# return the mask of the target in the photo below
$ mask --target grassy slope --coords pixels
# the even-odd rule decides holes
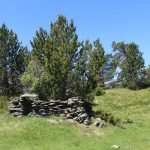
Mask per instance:
[[[65,121],[64,121],[58,125],[49,124],[45,118],[26,117],[22,118],[11,118],[4,114],[0,114],[0,150],[100,150],[107,150],[111,149],[111,145],[117,144],[121,146],[121,150],[150,150],[150,92],[148,89],[139,91],[132,91],[124,89],[113,89],[111,90],[107,90],[105,95],[100,97],[96,97],[95,102],[97,104],[94,108],[94,110],[99,110],[103,109],[108,111],[120,117],[124,118],[128,118],[133,120],[133,124],[124,125],[124,128],[115,127],[110,125],[103,129],[99,129],[94,127],[86,128],[80,125],[73,125]],[[55,118],[59,120],[61,118]]]

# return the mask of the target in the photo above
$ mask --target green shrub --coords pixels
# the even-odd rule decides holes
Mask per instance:
[[[105,92],[101,87],[97,87],[95,90],[95,96],[99,96],[104,94]]]
[[[0,96],[0,111],[2,111],[6,110],[8,105],[9,97],[5,96]]]
[[[121,123],[121,119],[114,115],[114,114],[107,112],[109,111],[103,110],[99,110],[101,111],[94,112],[94,117],[100,117],[101,119],[106,121],[107,122],[112,124],[113,125],[119,125]]]
[[[95,93],[93,92],[90,93],[85,96],[85,100],[88,102],[93,103],[95,97]]]

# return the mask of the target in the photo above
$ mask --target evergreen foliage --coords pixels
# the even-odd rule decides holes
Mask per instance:
[[[119,69],[118,77],[118,81],[121,81],[123,86],[132,89],[139,89],[145,87],[150,84],[150,67],[145,70],[143,56],[138,47],[135,43],[113,42],[112,46],[113,50],[113,54],[106,54],[102,44],[98,38],[92,44],[89,40],[83,41],[79,41],[75,26],[73,20],[69,21],[61,14],[55,22],[50,23],[50,33],[41,28],[36,32],[35,36],[31,42],[32,49],[29,55],[27,47],[23,47],[19,41],[17,35],[11,30],[9,30],[4,23],[0,29],[0,95],[16,95],[23,91],[25,91],[38,93],[42,99],[59,99],[63,100],[73,96],[79,96],[89,101],[93,100],[95,95],[99,95],[103,94],[103,87],[105,86],[105,82],[113,79]]]
[[[144,83],[145,87],[146,87],[150,86],[150,64],[144,71],[145,74],[144,75],[142,79],[142,80]]]
[[[148,81],[147,81],[150,85],[150,64],[146,70],[146,74],[147,78]]]
[[[21,92],[22,90],[22,86],[20,80],[20,76],[24,71],[27,64],[27,60],[28,54],[27,47],[23,47],[19,41],[17,36],[13,31],[8,29],[4,23],[0,28],[0,94],[3,95],[7,95],[12,94],[10,95],[15,95]]]
[[[110,63],[110,58],[105,53],[101,43],[98,38],[92,45],[88,40],[84,42],[79,42],[73,20],[68,22],[65,16],[59,16],[56,22],[50,24],[50,33],[41,28],[36,33],[36,35],[31,42],[32,48],[32,60],[29,64],[28,67],[22,77],[22,83],[31,91],[39,93],[42,97],[56,99],[62,99],[60,100],[66,99],[71,96],[80,96],[86,98],[88,94],[92,93],[97,86],[104,86],[105,74],[110,72],[110,67],[107,66],[112,66],[112,63]],[[38,67],[35,70],[35,66],[40,66]]]
[[[114,50],[115,54],[116,61],[121,70],[117,79],[121,81],[123,86],[132,89],[137,89],[141,88],[140,86],[141,80],[143,76],[144,72],[144,60],[142,54],[139,49],[138,45],[137,45],[134,43],[125,44],[124,42],[120,42],[116,43],[114,42],[112,46]]]

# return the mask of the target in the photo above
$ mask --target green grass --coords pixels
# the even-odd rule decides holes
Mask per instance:
[[[9,97],[5,96],[0,96],[0,113],[2,113],[6,111],[8,111],[8,103],[10,99]]]
[[[96,105],[94,108],[94,110],[99,110],[103,109],[109,111],[114,114],[119,116],[131,118],[135,119],[136,116],[139,117],[139,115],[150,113],[150,90],[148,89],[141,90],[137,91],[133,91],[126,89],[117,89],[117,88],[115,89],[107,90],[105,95],[100,97],[96,97],[95,101]]]
[[[150,150],[150,92],[148,89],[137,91],[132,91],[125,89],[110,89],[112,90],[107,90],[105,95],[95,98],[95,102],[94,111],[104,110],[110,112],[116,116],[123,118],[121,119],[127,118],[133,120],[133,124],[124,124],[123,127],[125,128],[120,128],[115,126],[109,125],[105,128],[100,128],[92,127],[86,128],[85,126],[77,124],[72,124],[68,122],[61,118],[55,117],[54,116],[51,118],[58,120],[63,120],[60,124],[52,124],[48,123],[47,118],[26,117],[22,118],[11,118],[5,113],[0,113],[0,150],[112,150],[111,146],[115,144],[119,145],[121,150]]]

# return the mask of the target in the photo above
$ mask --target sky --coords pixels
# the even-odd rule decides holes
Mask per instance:
[[[59,0],[0,0],[0,27],[4,22],[8,28],[13,30],[18,35],[19,41],[22,41],[23,45],[27,45],[31,51],[30,39],[31,41],[35,35],[36,30],[37,30],[41,27],[50,32],[50,23],[57,20],[58,15],[65,15],[68,20],[73,19],[76,27],[79,40],[83,40],[90,39],[88,40],[93,41],[99,37],[101,41],[106,52],[109,53],[112,51],[111,45],[113,41],[120,42],[118,41],[123,41],[127,43],[134,42],[139,45],[140,51],[142,51],[146,66],[150,63],[150,4],[150,0]]]

